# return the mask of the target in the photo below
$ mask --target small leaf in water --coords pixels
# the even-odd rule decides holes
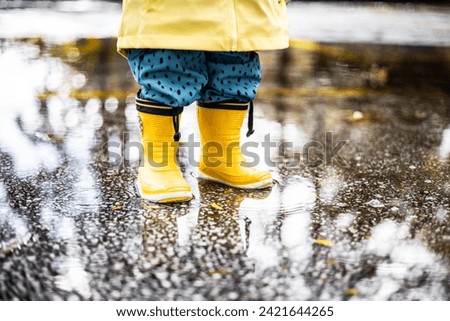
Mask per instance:
[[[320,245],[324,246],[329,247],[333,246],[334,244],[332,241],[324,239],[318,239],[314,241],[314,243]]]
[[[113,210],[116,211],[116,210],[120,210],[124,207],[121,205],[118,205],[114,206]]]
[[[208,274],[211,275],[217,275],[224,276],[230,274],[230,271],[228,269],[224,268],[219,268],[217,269],[212,269],[208,271]]]
[[[348,296],[353,296],[359,294],[359,293],[358,289],[354,288],[348,288],[347,290],[346,288],[345,294]]]
[[[210,206],[215,209],[219,210],[223,210],[223,208],[217,204],[215,203],[211,203]]]
[[[328,267],[337,267],[338,265],[338,261],[335,259],[327,259],[329,260],[325,260],[327,261],[325,262]]]

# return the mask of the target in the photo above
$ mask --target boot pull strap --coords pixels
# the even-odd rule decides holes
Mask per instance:
[[[180,140],[181,136],[181,134],[179,130],[179,114],[181,114],[176,111],[176,108],[172,108],[172,117],[174,129],[175,133],[173,137],[175,142],[177,142]]]
[[[254,109],[253,102],[252,100],[249,104],[248,121],[248,130],[246,135],[247,137],[251,136],[254,132],[255,131],[253,128],[253,120],[254,114],[253,116]]]

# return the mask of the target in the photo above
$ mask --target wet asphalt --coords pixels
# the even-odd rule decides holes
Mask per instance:
[[[135,183],[140,154],[132,146],[139,141],[139,128],[133,103],[136,87],[126,64],[114,51],[115,39],[82,39],[62,45],[34,38],[0,40],[0,62],[15,71],[2,79],[2,86],[8,93],[1,104],[0,137],[0,300],[448,300],[450,295],[450,108],[449,86],[450,50],[445,47],[424,47],[363,44],[335,44],[296,42],[286,51],[260,53],[264,76],[255,107],[255,134],[241,143],[258,142],[249,155],[272,172],[276,182],[272,188],[258,191],[243,191],[198,179],[195,164],[199,152],[189,144],[189,137],[199,141],[194,106],[187,107],[182,120],[182,145],[178,159],[185,175],[196,196],[191,202],[172,205],[158,205],[141,200],[136,194]],[[275,147],[267,149],[260,144],[266,140]]]

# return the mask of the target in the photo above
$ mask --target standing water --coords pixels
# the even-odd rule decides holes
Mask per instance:
[[[293,39],[290,50],[260,53],[265,73],[255,106],[255,135],[241,143],[258,142],[249,150],[258,164],[269,168],[277,182],[270,190],[242,191],[197,179],[198,148],[190,151],[189,137],[199,141],[194,106],[187,107],[182,122],[182,142],[179,158],[185,177],[194,189],[195,199],[188,203],[161,206],[143,201],[136,196],[135,181],[139,160],[139,127],[133,101],[136,87],[125,60],[116,53],[113,31],[119,12],[116,6],[108,15],[95,10],[87,12],[35,10],[20,12],[29,19],[47,18],[46,28],[36,22],[36,30],[1,28],[14,22],[15,11],[0,12],[0,86],[3,90],[0,111],[0,300],[47,300],[381,300],[445,300],[449,299],[450,229],[450,98],[448,93],[450,53],[448,43],[412,43],[408,35],[402,35],[405,43],[397,46],[381,36],[378,42],[369,37],[344,44],[343,39],[310,34],[295,22],[304,12],[292,5],[293,31],[319,41]],[[428,9],[426,17],[438,25],[442,14]],[[63,20],[69,25],[63,34],[56,28]],[[316,6],[303,6],[302,10],[316,11]],[[103,26],[96,28],[100,16]]]

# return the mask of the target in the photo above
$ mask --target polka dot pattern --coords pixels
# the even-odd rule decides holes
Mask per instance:
[[[171,107],[184,107],[196,101],[217,102],[233,100],[243,102],[248,102],[254,100],[261,78],[261,71],[259,58],[256,52],[214,52],[158,49],[130,49],[128,55],[128,61],[133,74],[136,80],[141,86],[140,98],[151,100]]]

